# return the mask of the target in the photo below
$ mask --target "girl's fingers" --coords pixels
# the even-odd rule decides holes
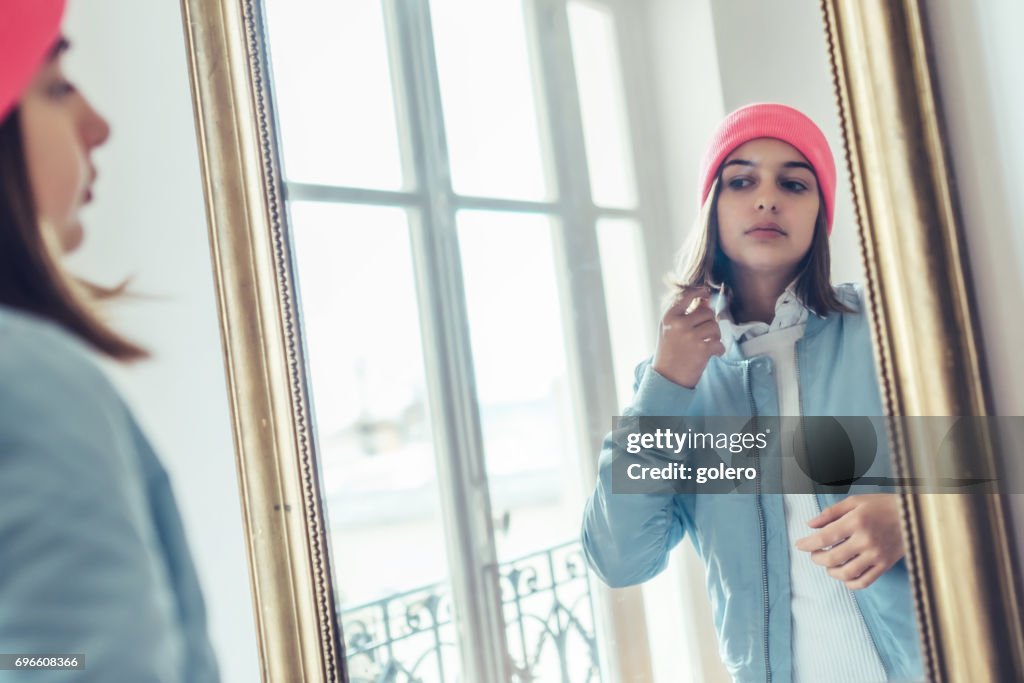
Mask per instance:
[[[717,322],[713,318],[709,318],[693,325],[694,334],[703,339],[709,337],[720,338],[721,334],[721,330]]]
[[[709,304],[710,291],[702,292],[695,298],[691,300],[684,312],[685,315],[690,316],[699,311],[705,310],[710,311],[710,302]]]
[[[714,323],[717,327],[717,322],[712,311],[702,299],[690,300],[701,302],[691,313],[685,313],[681,312],[681,306],[672,306],[662,318],[661,323],[663,329],[689,329],[707,323]]]
[[[848,589],[853,590],[859,590],[870,586],[880,576],[887,570],[887,567],[880,565],[874,565],[855,579],[845,582]]]
[[[797,549],[802,551],[809,552],[817,551],[839,545],[851,535],[850,530],[846,528],[846,525],[839,521],[809,536],[800,539],[794,544]]]
[[[711,293],[709,287],[696,287],[680,292],[668,309],[663,317],[666,319],[670,317],[680,317],[686,315],[690,310],[691,305],[698,306],[700,302],[694,305],[694,300],[703,297],[709,297]]]
[[[692,313],[684,315],[676,315],[670,312],[663,318],[662,324],[667,328],[678,327],[685,329],[708,323],[713,323],[717,325],[713,312],[705,306],[700,306]]]
[[[662,331],[675,329],[688,331],[701,326],[710,324],[717,328],[717,322],[714,320],[713,315],[709,310],[705,312],[700,308],[696,313],[682,316],[676,316],[669,314],[665,316],[661,323]]]
[[[836,521],[857,506],[858,502],[858,496],[850,496],[835,504],[827,508],[814,518],[808,521],[808,525],[814,528],[821,528]]]
[[[705,327],[719,329],[718,321],[714,319],[714,314],[708,309],[699,309],[694,313],[684,317],[683,323],[694,328]]]
[[[827,550],[823,549],[813,551],[811,554],[812,561],[821,566],[828,568],[837,568],[845,565],[857,557],[862,555],[861,549],[853,547],[852,543],[848,540],[837,545]]]
[[[859,555],[841,566],[835,567],[831,567],[826,570],[831,577],[844,582],[848,582],[853,581],[861,577],[875,565],[863,555]]]

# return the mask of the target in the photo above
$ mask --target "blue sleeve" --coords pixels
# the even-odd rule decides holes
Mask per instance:
[[[589,565],[602,580],[614,589],[641,583],[660,573],[667,565],[669,553],[681,540],[685,533],[684,515],[676,494],[612,493],[612,458],[635,458],[638,463],[650,462],[651,454],[644,451],[632,456],[614,445],[624,441],[626,435],[618,430],[608,434],[604,440],[598,464],[598,476],[595,488],[586,503],[582,528],[582,545]],[[633,403],[623,411],[625,415],[669,416],[684,415],[693,401],[694,390],[675,384],[655,371],[647,360],[637,367]]]
[[[172,590],[177,600],[179,618],[188,653],[185,679],[191,683],[213,683],[219,680],[217,661],[209,639],[205,604],[168,474],[158,459],[146,437],[132,418],[131,425],[142,470],[145,474],[147,496],[158,536],[164,552]]]
[[[31,680],[35,683],[122,681],[184,683],[185,648],[166,566],[148,506],[142,474],[138,470],[129,416],[114,391],[88,359],[43,335],[41,344],[14,344],[16,352],[0,359],[0,653],[85,654],[85,671],[36,671],[31,674],[0,670],[0,683]]]

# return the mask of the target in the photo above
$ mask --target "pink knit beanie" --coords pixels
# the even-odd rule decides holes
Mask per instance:
[[[0,121],[4,120],[20,98],[60,36],[60,27],[66,0],[0,0]]]
[[[814,168],[824,201],[829,235],[832,229],[836,186],[836,166],[828,143],[822,132],[810,118],[792,107],[771,103],[756,103],[739,108],[727,116],[715,133],[701,162],[699,178],[701,182],[700,195],[701,206],[705,202],[722,164],[731,152],[746,142],[759,138],[773,138],[781,140],[791,145],[803,154]]]

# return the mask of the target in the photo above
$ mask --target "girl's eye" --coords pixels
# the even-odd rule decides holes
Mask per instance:
[[[782,184],[784,188],[793,192],[799,193],[807,190],[807,186],[803,182],[799,181],[792,181],[784,181]]]
[[[48,94],[53,97],[60,98],[75,92],[75,86],[66,79],[59,79],[50,85],[48,89]]]
[[[727,186],[733,189],[743,189],[747,187],[753,183],[749,178],[741,177],[734,177],[728,181]]]

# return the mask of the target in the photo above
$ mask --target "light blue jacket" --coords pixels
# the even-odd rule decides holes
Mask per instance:
[[[791,607],[788,538],[781,494],[613,494],[611,481],[613,444],[625,442],[615,431],[606,437],[600,458],[598,482],[586,505],[581,538],[590,567],[612,588],[642,583],[664,570],[670,552],[687,534],[706,565],[706,584],[713,608],[721,658],[737,683],[787,682],[792,680]],[[802,414],[808,416],[878,416],[883,415],[866,315],[858,313],[820,317],[811,312],[796,351]],[[634,402],[623,414],[657,416],[772,416],[780,414],[770,358],[745,359],[735,343],[723,357],[712,357],[694,390],[669,381],[650,367],[650,359],[637,366]],[[916,619],[905,560],[901,560],[867,588],[852,593],[890,681],[923,680]],[[862,292],[853,285],[837,286],[838,297],[859,312]],[[845,495],[817,493],[822,510],[842,499]],[[886,458],[879,458],[867,475],[886,474]],[[640,463],[650,456],[642,452],[635,456]],[[616,457],[630,457],[619,447]]]
[[[219,680],[215,658],[207,636],[204,604],[167,475],[118,393],[89,357],[82,343],[52,324],[0,305],[0,653],[85,654],[84,671],[0,671],[0,683],[36,682],[212,683]]]

